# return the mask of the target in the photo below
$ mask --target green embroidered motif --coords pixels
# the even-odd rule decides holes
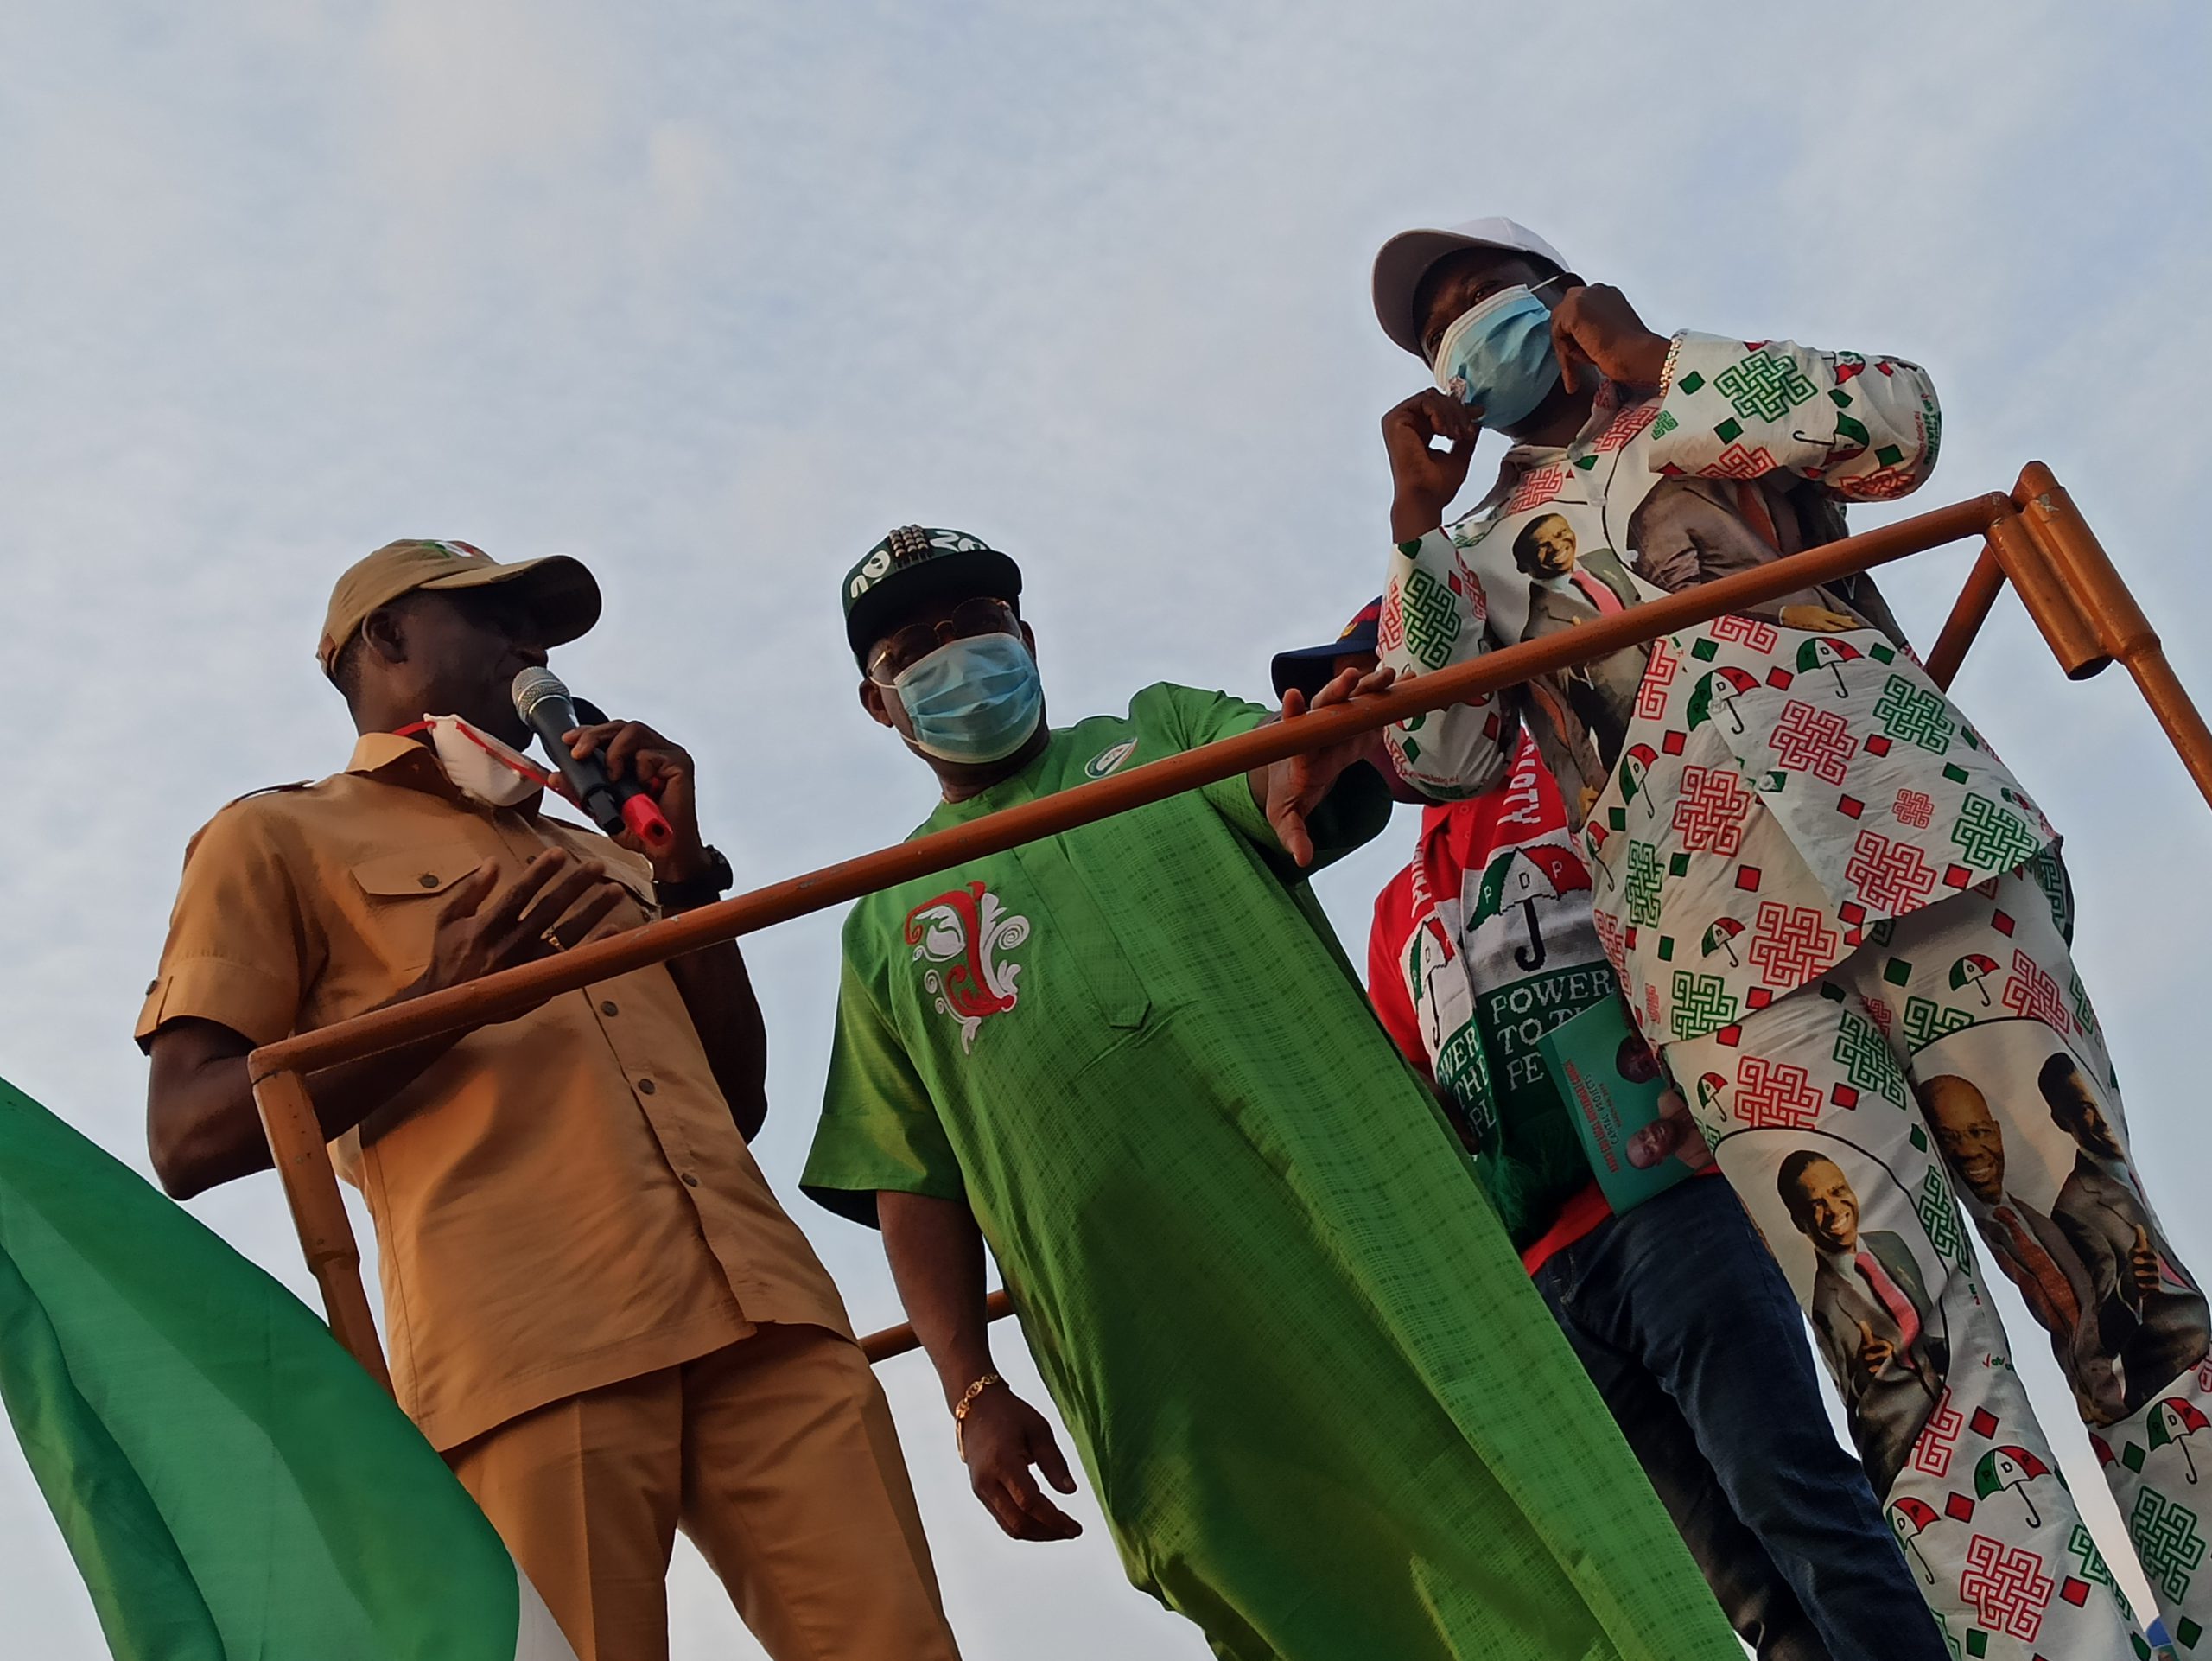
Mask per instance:
[[[1789,358],[1770,351],[1754,352],[1714,378],[1714,385],[1740,417],[1767,421],[1780,420],[1790,410],[1815,397],[1818,389]]]
[[[1965,1266],[1967,1261],[1965,1235],[1949,1191],[1936,1168],[1930,1164],[1926,1172],[1916,1207],[1929,1239],[1941,1258],[1948,1263]]]
[[[1856,1015],[1843,1013],[1831,1059],[1844,1066],[1848,1085],[1860,1092],[1876,1094],[1900,1106],[1906,1100],[1904,1079],[1895,1056],[1872,1023]]]
[[[1426,667],[1432,669],[1443,665],[1462,627],[1459,606],[1451,592],[1425,569],[1416,566],[1408,574],[1401,593],[1407,650]]]
[[[1986,797],[1969,792],[1950,833],[1950,840],[1960,848],[1963,859],[1986,870],[2002,871],[2026,862],[2038,850],[2038,841],[2016,816]]]
[[[2197,1529],[2198,1515],[2146,1486],[2140,1491],[2127,1526],[2142,1564],[2170,1601],[2178,1603],[2184,1600],[2195,1570],[2202,1563],[2207,1544]]]
[[[2080,1578],[2107,1588],[2130,1620],[2133,1620],[2132,1607],[2085,1525],[2078,1522],[2073,1525],[2067,1549],[2080,1561]]]
[[[1678,969],[1672,980],[1672,1021],[1677,1039],[1686,1039],[1733,1024],[1740,1018],[1740,1003],[1728,992],[1724,978],[1719,974],[1701,975]]]
[[[1951,1033],[1974,1025],[1973,1018],[1963,1010],[1939,1006],[1925,996],[1915,996],[1908,998],[1901,1024],[1910,1047],[1916,1051]]]
[[[1956,729],[1940,695],[1920,687],[1903,674],[1892,674],[1885,684],[1885,690],[1873,711],[1885,735],[1895,741],[1910,742],[1939,755],[1947,753]]]
[[[1640,842],[1631,842],[1628,853],[1625,887],[1631,923],[1643,926],[1656,926],[1660,920],[1662,874],[1655,847]]]

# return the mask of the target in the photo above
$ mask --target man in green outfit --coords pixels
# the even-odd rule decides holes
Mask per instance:
[[[1132,1581],[1199,1625],[1224,1661],[1720,1661],[1741,1653],[1614,1426],[1528,1278],[1433,1106],[1378,1027],[1300,872],[1377,834],[1389,818],[1385,788],[1351,741],[868,896],[849,914],[825,1111],[803,1183],[822,1204],[880,1230],[904,1303],[942,1381],[976,1494],[1015,1538],[1064,1539],[1077,1531],[1031,1473],[1066,1493],[1074,1485],[1045,1421],[998,1379],[984,1323],[984,1243],[999,1261],[1043,1377],[1072,1431]],[[1160,684],[1137,694],[1128,714],[1048,728],[1014,562],[963,532],[895,530],[847,576],[843,600],[865,708],[931,767],[944,800],[920,830],[933,831],[1259,725],[1271,712],[1224,695]],[[1312,700],[1333,704],[1388,683],[1345,674]]]

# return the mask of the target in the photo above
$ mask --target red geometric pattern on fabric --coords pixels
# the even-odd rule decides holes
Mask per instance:
[[[1598,437],[1593,447],[1600,455],[1621,449],[1656,419],[1661,404],[1656,400],[1648,400],[1621,410]]]
[[[2003,994],[2003,1004],[2012,1014],[2042,1021],[2063,1035],[2073,1031],[2072,1014],[2067,1008],[2057,982],[2023,951],[2016,948],[2012,959],[2012,971]]]
[[[1857,746],[1847,720],[1838,712],[1819,709],[1802,700],[1789,699],[1770,735],[1770,744],[1784,767],[1807,773],[1838,786],[1846,780],[1848,761]]]
[[[2056,1581],[2044,1572],[2041,1556],[2024,1547],[2011,1547],[1991,1537],[1977,1534],[1971,1540],[1959,1584],[1961,1594],[1974,1602],[1983,1625],[2024,1642],[2033,1641],[2041,1627],[2044,1612],[2056,1588]]]
[[[1741,846],[1743,824],[1751,804],[1752,795],[1731,768],[1692,765],[1685,766],[1671,824],[1686,852],[1709,851],[1722,856],[1733,856]]]
[[[1754,480],[1774,471],[1777,464],[1774,455],[1764,447],[1750,450],[1738,442],[1730,443],[1718,456],[1697,469],[1701,475],[1740,480]]]
[[[1934,808],[1933,799],[1923,792],[1904,787],[1897,792],[1892,808],[1892,815],[1900,824],[1919,829],[1928,829],[1931,824]]]
[[[1379,648],[1384,653],[1395,652],[1403,645],[1404,624],[1401,587],[1395,576],[1388,586],[1380,615],[1377,637]]]
[[[1478,625],[1486,620],[1488,613],[1486,591],[1478,576],[1466,563],[1461,552],[1455,544],[1452,551],[1459,581],[1453,586],[1471,620]]]
[[[1761,903],[1755,921],[1755,939],[1745,955],[1751,963],[1764,971],[1764,979],[1777,988],[1796,988],[1839,959],[1841,937],[1826,925],[1823,912],[1813,907],[1791,907],[1782,901],[1768,901]]]
[[[1662,1012],[1660,994],[1656,983],[1646,983],[1644,1003],[1644,1024],[1647,1030],[1656,1032],[1662,1029]]]
[[[1950,1404],[1950,1393],[1947,1386],[1912,1449],[1911,1462],[1916,1470],[1940,1478],[1947,1474],[1955,1452],[1956,1441],[1964,1426],[1964,1416]]]
[[[1938,875],[1918,847],[1903,840],[1893,841],[1872,830],[1860,830],[1844,873],[1867,906],[1891,915],[1902,915],[1915,908],[1938,884]]]
[[[1759,619],[1730,614],[1713,618],[1708,627],[1713,640],[1738,642],[1756,652],[1771,652],[1779,642],[1778,632],[1773,625]]]
[[[1665,715],[1668,689],[1678,672],[1681,659],[1666,636],[1653,641],[1651,655],[1637,693],[1637,715],[1643,719],[1658,720]]]
[[[1891,1034],[1894,1021],[1894,1015],[1889,1005],[1878,999],[1868,998],[1863,1001],[1869,1017],[1878,1030],[1886,1037]]]
[[[1592,917],[1595,929],[1605,953],[1618,975],[1624,978],[1626,957],[1622,934],[1622,927],[1618,916],[1602,911],[1593,911]]]
[[[1806,1067],[1755,1055],[1746,1055],[1738,1063],[1734,1101],[1738,1114],[1748,1127],[1801,1129],[1815,1122],[1827,1098],[1812,1085]]]
[[[1507,500],[1503,511],[1507,515],[1541,506],[1552,500],[1566,480],[1567,470],[1564,464],[1554,463],[1531,471],[1524,474]]]
[[[1838,493],[1852,499],[1867,500],[1886,500],[1908,493],[1916,486],[1912,473],[1902,466],[1896,466],[1857,477],[1833,480],[1833,487]]]

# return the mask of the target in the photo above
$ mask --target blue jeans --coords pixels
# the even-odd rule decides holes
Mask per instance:
[[[1686,1181],[1607,1223],[1553,1256],[1534,1277],[1737,1631],[1764,1661],[1948,1661],[1948,1653],[1858,1462],[1835,1439],[1822,1404],[1796,1300],[1727,1183],[1707,1176]]]

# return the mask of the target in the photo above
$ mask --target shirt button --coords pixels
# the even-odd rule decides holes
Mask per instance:
[[[650,1096],[656,1092],[657,1087],[655,1081],[650,1078],[639,1079],[636,1086],[639,1093]]]
[[[699,1181],[696,1174],[688,1172],[682,1174],[682,1180],[686,1186],[696,1188],[699,1185]]]
[[[603,1016],[613,1017],[618,1015],[619,1011],[617,1003],[612,1000],[602,1001],[600,1007]]]
[[[437,888],[439,880],[434,873],[423,873],[417,878],[419,885],[427,889]]]

